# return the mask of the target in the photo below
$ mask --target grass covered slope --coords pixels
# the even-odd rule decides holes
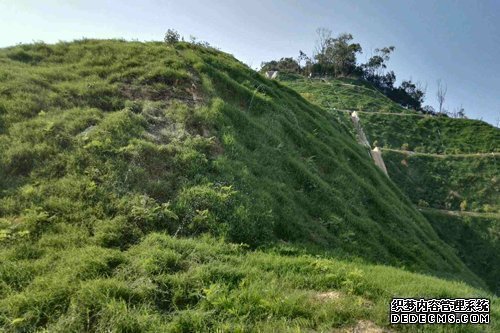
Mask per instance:
[[[259,245],[279,239],[317,245],[384,263],[403,264],[422,270],[440,270],[452,272],[463,268],[442,244],[425,221],[374,166],[364,151],[344,130],[336,118],[305,102],[297,94],[261,77],[233,58],[215,50],[180,44],[175,48],[159,43],[144,44],[115,41],[84,41],[69,44],[21,46],[3,51],[3,117],[8,129],[0,139],[2,150],[2,215],[12,234],[35,236],[60,223],[84,225],[93,236],[100,235],[105,245],[128,244],[151,230],[163,230],[178,235],[194,235],[206,232],[227,237],[231,241]],[[446,260],[439,259],[435,252],[441,253]]]
[[[500,208],[500,198],[498,156],[489,153],[498,151],[500,140],[500,131],[492,126],[481,121],[440,117],[430,117],[409,113],[390,114],[377,112],[360,112],[361,124],[371,143],[384,147],[384,158],[391,180],[417,205],[445,209],[493,213],[486,216],[453,215],[426,210],[425,215],[441,238],[456,250],[456,252],[474,272],[486,280],[491,290],[498,292],[498,243],[498,223],[492,223],[498,219],[495,214]],[[290,81],[294,87],[310,100],[326,108],[332,108],[332,101],[349,101],[353,95],[343,96],[346,87],[338,84],[334,87],[330,82],[314,81],[301,79]],[[414,150],[422,153],[398,152],[397,149]],[[436,155],[431,154],[457,154],[456,156]],[[448,233],[449,229],[457,232]],[[340,113],[341,118],[346,113]]]
[[[394,116],[385,114],[367,113],[361,113],[360,118],[365,132],[371,143],[377,142],[380,147],[400,149],[404,145],[407,150],[430,153],[449,154],[487,153],[500,151],[500,130],[487,123],[481,121],[465,119],[458,119],[443,117],[433,117],[417,115]]]
[[[309,79],[299,76],[280,74],[279,79],[282,83],[300,93],[307,100],[328,110],[334,109],[345,110],[355,110],[379,112],[391,112],[400,113],[408,111],[400,106],[378,91],[368,83],[350,79],[330,79],[326,80],[314,79]]]
[[[497,332],[500,328],[500,299],[462,283],[452,282],[384,266],[376,266],[315,257],[292,250],[286,246],[274,252],[250,252],[241,246],[233,245],[206,237],[194,239],[181,239],[152,232],[137,244],[124,251],[92,245],[83,246],[77,239],[61,238],[46,234],[36,248],[27,245],[2,251],[2,258],[9,263],[0,266],[0,274],[4,281],[0,300],[0,323],[6,332],[27,332],[42,328],[52,332],[200,332],[208,331],[235,332],[289,332],[330,331],[337,328],[352,332],[362,322],[369,321],[378,328],[389,326],[387,313],[391,297],[459,298],[464,297],[487,297],[491,299],[491,325],[466,325],[460,327],[462,332]],[[432,325],[424,328],[430,332],[440,332],[453,326]],[[391,327],[390,330],[421,331],[421,326]],[[39,258],[34,266],[30,259],[36,252]],[[55,253],[53,249],[56,244],[61,251]],[[83,231],[79,238],[86,239]]]
[[[483,278],[492,290],[498,295],[500,294],[500,281],[498,278],[500,275],[500,216],[494,214],[454,213],[430,209],[422,209],[423,213],[433,226],[441,238],[454,248],[459,256],[475,273]]]
[[[368,317],[364,310],[350,310],[345,314],[335,305],[329,310],[340,315],[333,320],[299,306],[310,288],[320,291],[329,288],[326,284],[309,282],[298,273],[288,290],[297,289],[295,298],[281,307],[282,290],[277,287],[260,301],[255,293],[265,285],[280,285],[279,276],[263,280],[247,276],[246,256],[260,256],[250,251],[224,252],[232,245],[208,244],[200,252],[215,253],[213,257],[197,256],[194,245],[206,241],[178,239],[208,234],[251,247],[271,248],[286,241],[292,254],[300,247],[334,255],[362,257],[364,261],[388,264],[465,281],[480,287],[485,286],[437,235],[426,220],[368,158],[366,151],[355,142],[340,118],[306,102],[299,94],[273,81],[269,81],[225,53],[185,43],[175,44],[85,40],[71,43],[23,45],[0,50],[0,287],[0,324],[7,330],[29,331],[34,329],[71,330],[102,331],[110,325],[133,331],[154,330],[175,317],[173,332],[195,322],[199,311],[214,318],[200,320],[216,327],[226,322],[243,321],[243,325],[260,325],[264,313],[277,313],[277,326],[299,317],[299,327],[352,324],[352,318]],[[250,306],[248,315],[235,312],[231,318],[221,310],[245,303],[247,298],[265,306]],[[206,264],[223,265],[236,259],[238,269],[212,273]],[[354,278],[332,278],[332,287],[345,285],[348,292]],[[464,285],[441,281],[444,290],[457,293]],[[257,261],[256,270],[267,271],[266,263]],[[186,243],[189,250],[167,250]],[[275,270],[283,256],[271,258]]]
[[[439,157],[422,154],[410,154],[403,152],[384,150],[383,157],[390,176],[402,191],[406,193],[415,204],[428,205],[435,208],[453,210],[461,210],[485,212],[500,212],[500,201],[499,156],[445,156]]]

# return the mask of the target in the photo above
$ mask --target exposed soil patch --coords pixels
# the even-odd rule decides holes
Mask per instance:
[[[316,299],[322,301],[326,301],[339,299],[343,297],[343,295],[341,292],[337,291],[330,291],[328,292],[320,293],[316,295],[315,296]]]

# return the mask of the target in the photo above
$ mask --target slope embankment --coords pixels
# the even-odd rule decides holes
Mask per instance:
[[[154,230],[161,229],[180,236],[208,233],[256,246],[281,240],[310,245],[371,261],[405,266],[416,270],[470,273],[438,238],[428,223],[366,156],[366,150],[358,145],[338,119],[302,99],[297,93],[262,77],[225,53],[184,43],[171,48],[161,43],[148,44],[90,40],[73,43],[23,46],[2,50],[2,82],[7,93],[2,99],[6,131],[0,139],[2,150],[2,214],[6,218],[10,235],[29,233],[35,242],[48,231],[53,232],[66,223],[83,228],[79,221],[88,221],[89,237],[100,237],[110,244],[127,244]],[[134,228],[120,229],[130,223]],[[79,136],[91,126],[93,130]]]
[[[428,210],[436,209],[440,212],[446,211],[445,219],[455,221],[464,233],[470,232],[468,223],[495,220],[500,206],[500,197],[498,160],[500,143],[500,130],[484,122],[465,119],[454,119],[442,116],[434,117],[405,110],[398,112],[384,112],[392,102],[384,96],[379,96],[377,103],[380,107],[375,110],[369,108],[360,110],[355,103],[340,103],[343,88],[336,87],[344,83],[332,84],[299,80],[294,83],[284,82],[298,89],[305,98],[323,107],[327,112],[338,115],[341,120],[356,109],[357,120],[351,124],[351,132],[361,145],[367,146],[367,142],[380,148],[390,178],[424,213],[442,239],[455,249],[474,271],[485,279],[492,290],[497,290],[497,273],[494,268],[499,265],[496,255],[499,239],[492,236],[499,233],[498,223],[481,222],[477,225],[488,225],[492,234],[488,237],[484,232],[473,232],[475,241],[483,251],[483,260],[473,260],[470,252],[478,257],[482,256],[454,238],[447,237],[444,225],[436,214],[427,213]],[[364,132],[360,136],[360,129]]]
[[[103,332],[115,327],[124,331],[199,331],[201,327],[216,330],[280,331],[292,323],[293,329],[322,331],[336,327],[354,327],[357,321],[371,316],[381,325],[387,325],[386,310],[390,296],[403,295],[468,296],[489,294],[471,286],[486,289],[485,283],[442,241],[426,219],[369,158],[340,119],[303,99],[298,93],[274,81],[268,80],[227,54],[214,49],[182,42],[177,44],[84,40],[70,43],[21,45],[0,50],[0,108],[3,127],[0,137],[0,326],[7,331],[78,331]],[[334,290],[348,295],[342,303],[322,303],[316,295]],[[446,281],[410,272],[445,277]]]

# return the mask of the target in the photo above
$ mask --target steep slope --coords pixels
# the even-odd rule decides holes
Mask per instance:
[[[326,80],[312,79],[307,79],[299,75],[280,74],[279,78],[282,83],[298,92],[306,99],[326,109],[351,110],[380,112],[395,113],[408,113],[410,112],[399,105],[388,98],[369,84],[365,82],[346,78],[330,79]]]
[[[454,272],[463,269],[460,262],[440,242],[427,223],[372,164],[365,152],[344,130],[335,118],[301,99],[293,92],[261,77],[231,57],[216,51],[179,43],[177,49],[160,44],[84,41],[72,44],[26,46],[4,50],[3,117],[8,127],[1,139],[3,180],[2,215],[11,218],[19,228],[37,234],[59,222],[79,224],[87,220],[89,230],[101,228],[99,220],[124,218],[135,222],[138,233],[160,229],[179,235],[191,235],[206,232],[226,236],[233,241],[257,245],[278,239],[313,244],[384,263],[403,264],[416,269]],[[33,220],[32,224],[18,222]]]
[[[389,150],[385,149],[382,154],[392,179],[403,192],[407,193],[412,201],[421,206],[428,206],[439,209],[473,211],[480,212],[500,212],[500,176],[499,171],[500,155],[491,155],[487,154],[474,156],[448,155],[432,155]]]
[[[500,216],[497,214],[482,214],[466,212],[458,212],[442,211],[431,209],[422,209],[423,213],[431,223],[441,238],[454,248],[459,256],[475,273],[483,278],[493,292],[500,295]]]
[[[416,205],[424,209],[424,214],[442,239],[455,249],[459,255],[475,273],[487,280],[490,289],[498,293],[498,272],[496,268],[500,265],[498,254],[500,228],[497,222],[500,209],[500,190],[498,181],[500,174],[498,165],[500,141],[500,130],[484,122],[475,120],[427,116],[413,112],[389,113],[381,109],[377,110],[368,109],[357,112],[360,126],[371,144],[382,148],[384,161],[390,178],[410,199]],[[303,80],[294,80],[308,99],[345,117],[347,113],[331,110],[331,101],[339,96],[338,87],[322,80]],[[386,97],[379,95],[379,105],[391,103]],[[458,211],[474,212],[473,217]],[[471,244],[479,245],[474,251]],[[451,210],[446,213],[440,210]],[[452,234],[448,230],[456,230]]]
[[[500,152],[500,130],[484,122],[470,119],[458,119],[443,117],[434,117],[417,114],[402,116],[394,116],[385,114],[369,113],[363,113],[359,115],[363,122],[364,128],[373,143],[377,141],[380,147],[400,149],[405,144],[407,150],[419,152],[443,154],[459,154]]]
[[[246,256],[259,256],[258,252],[227,253],[208,236],[194,241],[178,239],[207,234],[247,246],[280,251],[283,241],[287,243],[284,253],[311,252],[328,256],[359,257],[365,262],[383,263],[463,281],[479,287],[485,286],[438,236],[427,221],[369,159],[365,149],[356,143],[342,117],[309,104],[297,93],[264,78],[230,56],[219,51],[186,43],[175,44],[85,40],[71,43],[24,45],[0,50],[0,171],[1,283],[0,324],[8,330],[62,329],[68,324],[74,330],[102,331],[108,325],[124,325],[132,331],[143,330],[140,323],[153,316],[159,327],[182,311],[179,328],[199,312],[219,314],[211,319],[213,327],[232,320],[222,315],[226,294],[240,286],[249,294],[233,298],[232,305],[255,296],[249,292],[260,288],[254,273],[247,273]],[[345,279],[308,284],[299,273],[289,289],[343,287],[352,294],[384,293],[377,287],[357,291],[355,266]],[[275,312],[283,320],[306,318],[296,325],[317,328],[326,320],[295,306],[306,296],[297,290],[297,298]],[[443,281],[443,295],[456,295],[462,288],[472,295],[482,292]],[[226,261],[236,260],[239,269],[216,271]],[[252,309],[250,319],[254,323],[263,320],[262,313]],[[196,241],[206,245],[207,257],[193,248]],[[383,301],[379,297],[376,317],[381,321]],[[277,254],[270,269],[279,270],[278,260],[285,260]],[[352,323],[346,313],[339,325]],[[367,313],[361,310],[353,318],[366,318]],[[267,271],[266,260],[259,262],[260,270]],[[184,249],[166,251],[170,245]]]

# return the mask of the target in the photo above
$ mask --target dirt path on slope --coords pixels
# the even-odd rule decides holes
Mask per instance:
[[[358,116],[357,111],[353,111],[351,115],[351,119],[357,132],[358,142],[368,148],[371,148],[370,144],[361,126],[359,117]]]
[[[467,153],[449,154],[445,154],[427,153],[410,151],[394,149],[390,148],[380,148],[384,151],[393,151],[412,156],[430,156],[439,158],[454,157],[476,157],[495,156],[500,156],[500,152],[478,153]]]
[[[426,208],[418,207],[416,208],[420,211],[435,212],[440,212],[448,215],[459,216],[483,217],[488,218],[488,217],[495,218],[500,218],[500,214],[498,213],[484,213],[480,212],[462,211],[454,211],[435,208]]]
[[[330,111],[335,111],[347,113],[357,112],[358,113],[365,113],[370,114],[385,115],[406,116],[429,117],[436,117],[434,116],[416,113],[395,112],[389,112],[369,111],[352,110],[338,109],[327,109]]]

